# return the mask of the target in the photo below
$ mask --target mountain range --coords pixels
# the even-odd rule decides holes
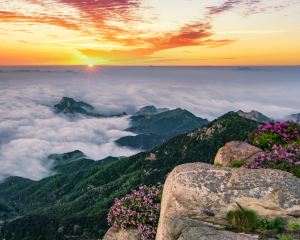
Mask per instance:
[[[97,161],[90,159],[82,152],[78,150],[61,154],[52,154],[48,157],[55,175],[36,181],[19,177],[9,177],[0,183],[0,239],[15,239],[30,240],[41,239],[50,240],[57,239],[61,240],[74,239],[98,239],[102,237],[108,228],[106,219],[108,211],[116,198],[121,197],[141,184],[155,184],[164,182],[169,172],[177,165],[192,162],[199,162],[212,163],[217,150],[229,141],[236,140],[242,141],[248,138],[258,125],[271,119],[257,111],[245,112],[241,111],[228,113],[210,122],[187,111],[179,108],[171,110],[152,106],[145,106],[130,117],[130,127],[125,130],[138,134],[136,136],[124,137],[115,142],[120,145],[148,150],[129,157],[109,157]],[[94,108],[89,104],[64,97],[59,104],[55,105],[55,112],[73,116],[79,114],[94,117],[106,116],[94,112]]]
[[[10,177],[0,184],[0,195],[1,217],[3,221],[0,235],[1,239],[21,239],[25,240],[34,239],[99,239],[106,231],[108,227],[106,220],[107,213],[115,198],[122,196],[141,184],[156,184],[164,181],[168,173],[177,165],[190,162],[203,162],[212,163],[217,150],[227,142],[233,140],[245,140],[258,126],[258,122],[241,117],[236,113],[230,112],[206,125],[176,136],[148,152],[143,152],[130,157],[118,159],[109,159],[103,162],[95,161],[81,167],[81,160],[85,159],[84,154],[78,151],[64,155],[50,155],[51,161],[57,161],[57,166],[67,166],[71,171],[58,167],[58,174],[38,181],[34,181],[18,177]],[[138,124],[136,129],[140,129]]]

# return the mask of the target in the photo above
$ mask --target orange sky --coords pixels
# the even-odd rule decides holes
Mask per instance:
[[[91,65],[95,64],[106,65],[300,65],[300,0],[173,0],[60,0],[0,0],[0,65]]]

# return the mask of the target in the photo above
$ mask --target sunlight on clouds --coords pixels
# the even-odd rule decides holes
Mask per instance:
[[[234,64],[252,64],[256,62],[249,56],[248,49],[253,46],[252,42],[256,41],[256,48],[262,45],[268,49],[268,45],[277,45],[276,39],[281,39],[282,45],[278,50],[277,57],[269,50],[264,52],[265,62],[270,65],[280,62],[282,51],[285,55],[299,52],[300,46],[284,51],[284,46],[294,46],[293,39],[300,40],[300,16],[296,6],[300,6],[300,0],[283,1],[275,0],[258,1],[218,0],[209,1],[187,0],[168,0],[164,1],[154,0],[145,1],[133,0],[105,0],[99,1],[89,0],[85,1],[51,0],[38,1],[30,0],[0,0],[0,42],[6,44],[6,48],[2,47],[0,55],[2,64],[19,64],[31,54],[30,64],[86,64],[88,58],[96,63],[107,64],[129,64],[153,61],[156,55],[163,59],[156,61],[156,65],[167,64],[169,59],[173,59],[173,52],[182,59],[179,64],[188,65],[195,59],[207,59],[206,64],[213,65],[220,65],[233,64],[233,61],[223,60],[231,57],[227,50],[233,47],[228,45],[242,46],[234,56],[237,60],[237,54],[240,61],[234,61]],[[197,49],[198,56],[191,54],[182,54],[181,48]],[[293,57],[289,64],[299,64],[299,58]],[[259,64],[261,57],[261,52],[256,52],[255,58]],[[17,58],[11,49],[22,49]],[[199,34],[203,25],[206,25],[206,34]],[[213,47],[218,48],[219,56],[215,56],[215,50],[208,50]],[[195,60],[193,65],[199,64],[199,60]],[[55,52],[57,56],[48,57]],[[285,35],[292,36],[286,39]],[[168,64],[174,64],[173,60]]]

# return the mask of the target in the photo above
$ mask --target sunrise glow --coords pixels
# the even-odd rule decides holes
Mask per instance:
[[[300,0],[281,1],[277,0],[252,1],[234,0],[220,0],[206,1],[192,0],[188,1],[182,0],[151,0],[147,1],[137,0],[102,0],[98,1],[90,0],[85,1],[73,0],[0,0],[0,65],[87,65],[91,68],[95,65],[300,65]]]

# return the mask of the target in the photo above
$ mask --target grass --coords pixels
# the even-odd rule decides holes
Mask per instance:
[[[278,240],[294,240],[292,236],[285,234],[280,235],[278,236]]]
[[[288,231],[292,232],[296,232],[300,231],[300,223],[299,221],[291,220],[290,220],[287,225],[287,227]]]
[[[234,168],[239,168],[245,165],[247,163],[243,160],[233,160],[229,165],[229,167]]]
[[[214,165],[218,167],[223,167],[223,164],[221,163],[215,163]]]
[[[257,215],[254,211],[240,208],[240,209],[229,211],[226,216],[227,220],[231,223],[232,227],[239,230],[247,233],[252,232],[257,228],[258,224],[258,219]]]

